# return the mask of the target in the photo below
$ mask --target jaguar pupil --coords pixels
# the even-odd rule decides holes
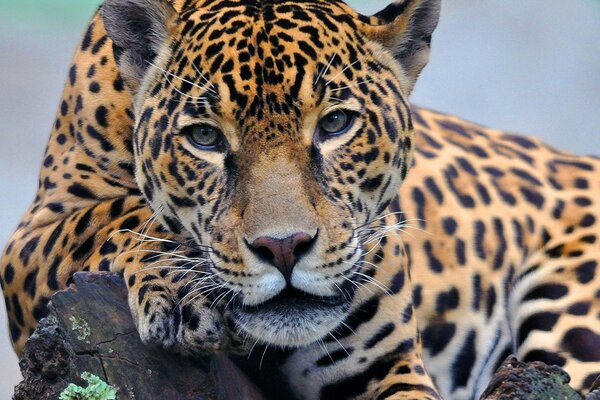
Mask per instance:
[[[350,122],[350,118],[348,114],[343,111],[339,110],[329,114],[322,119],[321,124],[321,129],[326,133],[332,135],[338,134],[345,130],[348,126]]]
[[[201,147],[215,147],[218,143],[220,135],[216,128],[206,125],[197,125],[187,128],[188,132],[185,132],[194,145]]]

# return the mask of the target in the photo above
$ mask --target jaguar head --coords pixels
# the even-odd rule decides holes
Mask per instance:
[[[121,74],[133,97],[136,120],[134,135],[136,178],[145,196],[168,230],[191,238],[203,252],[206,262],[201,266],[211,277],[198,287],[231,307],[238,330],[267,344],[289,347],[306,345],[320,339],[337,328],[350,310],[355,291],[365,276],[363,227],[383,213],[395,196],[410,167],[414,143],[408,97],[428,58],[431,36],[439,18],[440,0],[398,0],[374,16],[361,15],[339,0],[242,1],[176,0],[108,0],[103,7],[103,17]]]

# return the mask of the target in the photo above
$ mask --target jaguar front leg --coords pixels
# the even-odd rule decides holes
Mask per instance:
[[[438,400],[442,399],[424,364],[422,353],[422,344],[416,329],[416,321],[414,315],[402,325],[397,324],[393,330],[388,318],[382,325],[383,319],[377,316],[368,323],[359,327],[355,336],[369,339],[365,342],[357,343],[356,338],[341,342],[350,354],[346,362],[338,363],[339,373],[347,377],[325,385],[320,392],[320,398],[328,399],[385,400],[415,399],[422,400]],[[326,361],[329,353],[336,354],[331,347],[321,359]],[[383,303],[398,300],[388,297],[381,299]],[[363,312],[370,306],[366,305]],[[368,300],[372,305],[374,300]],[[377,341],[377,346],[372,345]],[[386,307],[380,303],[380,307]]]
[[[200,267],[205,259],[200,254],[192,252],[165,251],[162,245],[162,250],[146,249],[142,250],[131,263],[126,263],[123,267],[129,293],[129,304],[141,338],[145,344],[171,348],[183,354],[193,355],[229,349],[236,341],[228,328],[223,311],[224,298],[218,290],[220,285],[211,278],[211,273]]]
[[[403,325],[397,327],[390,337],[387,353],[384,357],[389,357],[388,367],[382,380],[377,383],[369,393],[369,399],[386,400],[406,400],[410,399],[421,400],[441,400],[442,398],[426,368],[422,356],[423,352],[422,343],[417,327],[416,318],[412,304],[408,303],[402,307]],[[381,299],[385,302],[398,302],[402,297],[401,293],[399,298],[390,297]],[[407,296],[410,291],[410,284],[405,288]]]
[[[420,335],[413,297],[413,287],[408,269],[409,257],[397,240],[386,239],[366,248],[367,260],[363,263],[367,268],[362,272],[369,277],[357,292],[355,307],[338,330],[333,333],[335,339],[328,348],[317,354],[323,362],[313,360],[312,364],[332,364],[326,369],[318,370],[308,377],[316,377],[319,372],[323,375],[336,377],[335,382],[326,382],[319,394],[321,398],[358,399],[362,400],[431,399],[443,399],[424,363],[422,340]],[[378,220],[381,229],[394,225],[395,214],[391,214],[385,219]],[[330,354],[348,354],[343,360],[329,363]],[[310,385],[309,380],[304,380],[304,388]],[[386,254],[385,258],[380,258],[380,254]],[[338,372],[331,372],[334,367]],[[341,374],[345,379],[338,379]]]
[[[377,391],[375,398],[378,400],[406,400],[410,399],[427,400],[442,400],[431,378],[427,373],[422,359],[419,355],[421,352],[421,344],[418,340],[415,345],[414,352],[410,355],[396,363],[382,382]]]
[[[98,249],[98,258],[109,248],[116,250],[116,255],[112,261],[111,270],[122,274],[127,285],[129,305],[141,339],[146,344],[171,349],[186,355],[195,355],[233,349],[241,343],[230,328],[233,324],[229,323],[224,310],[228,298],[210,270],[210,259],[206,251],[192,240],[166,232],[158,223],[152,223],[152,213],[147,208],[144,212],[146,218],[137,218],[138,221],[149,221],[133,229],[120,230],[110,234],[105,245]]]

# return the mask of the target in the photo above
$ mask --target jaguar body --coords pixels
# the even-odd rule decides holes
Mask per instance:
[[[128,286],[130,307],[143,342],[192,356],[218,351],[230,352],[273,399],[477,399],[498,364],[512,352],[527,362],[537,360],[566,368],[575,388],[584,392],[600,374],[600,229],[600,159],[559,152],[536,139],[491,129],[451,116],[410,105],[409,96],[428,59],[432,35],[439,19],[440,0],[397,0],[372,17],[359,14],[339,0],[106,0],[90,23],[73,60],[41,170],[38,194],[4,251],[0,267],[12,341],[18,354],[42,317],[52,294],[68,286],[76,271],[111,271],[121,274]]]

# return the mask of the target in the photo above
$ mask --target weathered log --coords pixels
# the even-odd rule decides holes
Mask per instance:
[[[144,346],[138,336],[128,308],[126,287],[119,276],[111,274],[93,274],[79,273],[74,275],[74,285],[54,295],[49,307],[50,312],[27,343],[20,365],[24,379],[16,388],[14,400],[56,400],[61,392],[72,382],[84,386],[81,377],[82,372],[92,373],[118,389],[118,400],[235,400],[261,400],[265,398],[237,367],[224,354],[194,360],[169,352]],[[525,364],[510,356],[493,377],[481,400],[582,400],[581,396],[568,386],[569,377],[561,368],[536,362]],[[600,392],[597,397],[589,396],[589,400],[600,400]],[[600,386],[600,381],[592,389]]]
[[[541,362],[526,363],[518,361],[516,357],[510,355],[496,372],[486,390],[481,397],[481,400],[560,400],[582,400],[582,396],[572,389],[568,384],[570,380],[569,375],[558,366],[549,366]]]
[[[118,399],[171,400],[259,400],[263,398],[253,384],[224,356],[193,360],[162,350],[148,348],[141,343],[128,308],[126,288],[120,277],[110,274],[89,274],[79,273],[74,276],[75,284],[68,289],[54,295],[50,304],[50,312],[27,343],[20,366],[25,379],[16,387],[14,400],[58,399],[60,393],[72,382],[84,386],[81,377],[82,372],[89,372],[99,377],[118,390]]]

